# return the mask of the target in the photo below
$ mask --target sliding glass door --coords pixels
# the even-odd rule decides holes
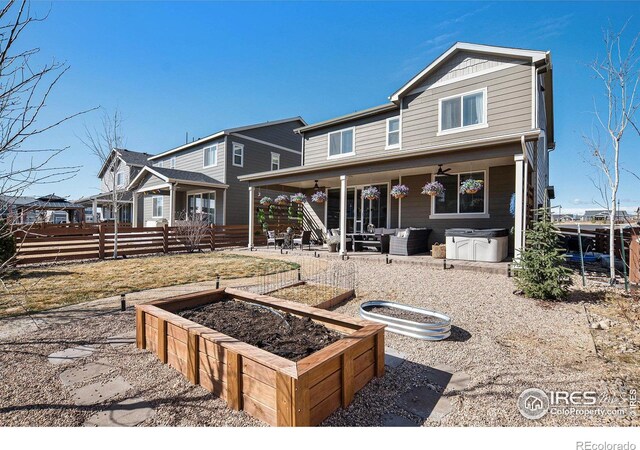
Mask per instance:
[[[369,223],[373,224],[375,228],[387,227],[388,207],[388,190],[389,188],[387,184],[373,185],[380,190],[380,199],[371,201],[362,198],[362,191],[365,186],[352,187],[347,189],[347,233],[360,232],[365,232]],[[326,225],[328,229],[335,229],[339,228],[340,213],[340,189],[336,188],[327,190],[326,217]]]
[[[188,215],[190,219],[195,219],[204,221],[210,224],[215,224],[215,192],[209,192],[207,193],[187,194],[187,201]]]

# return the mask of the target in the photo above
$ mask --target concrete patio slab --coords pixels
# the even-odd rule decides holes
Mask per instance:
[[[85,421],[84,426],[103,427],[133,427],[149,419],[155,415],[155,411],[148,402],[141,398],[137,397],[128,399],[113,405],[106,410],[97,413],[91,416]]]
[[[393,348],[389,347],[385,347],[385,365],[392,368],[396,368],[403,364],[406,359],[406,355]]]
[[[106,382],[98,382],[87,385],[72,391],[71,395],[76,405],[95,405],[107,401],[125,393],[133,387],[121,376],[118,376]]]
[[[53,353],[48,356],[48,362],[55,365],[68,364],[76,361],[79,359],[85,358],[91,355],[96,349],[91,346],[77,346]]]
[[[387,427],[416,427],[420,425],[416,423],[405,417],[399,415],[387,413],[381,417],[381,425]]]
[[[61,373],[59,377],[63,385],[67,387],[79,383],[85,382],[98,376],[111,372],[116,369],[111,366],[97,362],[68,369]]]
[[[438,421],[451,412],[452,408],[451,402],[440,394],[427,386],[422,386],[413,389],[400,396],[396,403],[400,407],[424,420],[433,420]]]

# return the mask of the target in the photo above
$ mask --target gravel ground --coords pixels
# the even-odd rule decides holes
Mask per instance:
[[[629,425],[631,420],[622,418],[547,415],[538,421],[525,420],[516,409],[516,399],[523,389],[534,387],[547,390],[594,390],[602,394],[611,388],[605,381],[613,369],[596,356],[583,305],[579,302],[551,303],[529,300],[513,294],[513,282],[506,276],[405,265],[389,265],[357,261],[357,298],[337,308],[337,312],[355,316],[362,301],[377,299],[389,299],[442,312],[451,316],[455,327],[452,338],[441,342],[426,342],[386,333],[386,345],[406,354],[407,362],[396,368],[388,368],[384,377],[373,381],[357,394],[353,403],[345,410],[338,410],[323,423],[332,426],[357,426],[380,425],[383,413],[396,413],[420,425],[471,426]],[[105,360],[119,369],[102,377],[122,376],[134,387],[125,397],[141,396],[157,410],[155,416],[141,425],[204,426],[259,426],[263,424],[242,412],[232,411],[201,387],[191,385],[173,369],[160,363],[155,356],[130,345],[116,349],[105,343],[107,337],[131,331],[135,327],[133,313],[105,312],[101,314],[67,323],[53,323],[39,331],[24,326],[9,334],[12,322],[0,323],[0,425],[77,426],[100,407],[76,407],[57,376],[68,367],[50,365],[47,361],[48,354],[79,344],[97,344],[97,351],[85,361]],[[428,420],[424,423],[395,405],[396,398],[417,386],[428,386],[444,395],[453,405],[451,412],[440,421]],[[437,385],[431,377],[429,367],[443,367],[454,373],[464,372],[470,376],[470,386],[457,390]],[[152,297],[158,297],[163,292],[157,289]],[[238,280],[233,284],[241,284],[251,280]],[[290,255],[281,258],[300,260]]]

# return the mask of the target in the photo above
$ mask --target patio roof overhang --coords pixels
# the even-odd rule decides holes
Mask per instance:
[[[440,164],[452,164],[473,161],[503,159],[513,161],[513,155],[522,154],[522,137],[527,141],[536,141],[540,134],[540,130],[533,131],[494,138],[477,140],[472,143],[468,142],[436,147],[426,147],[416,151],[405,152],[400,154],[356,159],[348,161],[340,160],[319,164],[287,168],[281,170],[251,174],[237,177],[241,181],[246,182],[251,186],[286,185],[301,187],[313,186],[314,180],[334,179],[344,175],[353,176],[362,175],[369,176],[374,173],[411,171]]]

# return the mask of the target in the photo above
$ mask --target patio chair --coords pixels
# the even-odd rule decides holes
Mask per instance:
[[[406,256],[421,253],[428,253],[428,240],[430,233],[433,230],[424,228],[420,229],[414,228],[407,228],[405,237],[390,236],[389,243],[389,254],[393,255]]]
[[[311,241],[310,236],[311,238],[311,231],[309,230],[304,230],[300,236],[296,237],[294,237],[293,242],[293,246],[299,245],[301,249],[302,249],[304,245],[308,245],[308,249],[310,250]]]
[[[267,248],[269,248],[269,245],[272,244],[274,245],[274,249],[275,249],[277,245],[276,240],[276,232],[273,230],[268,230],[267,233]]]
[[[348,251],[352,251],[352,238],[348,236],[346,236],[346,250]],[[337,228],[333,229],[328,229],[328,232],[330,236],[340,236],[340,230]]]

